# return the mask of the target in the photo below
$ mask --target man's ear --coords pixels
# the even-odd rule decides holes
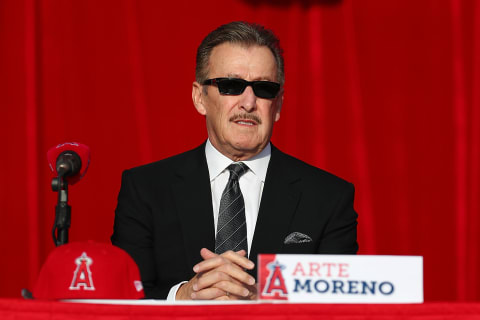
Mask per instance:
[[[202,115],[206,115],[206,109],[203,102],[204,94],[202,86],[197,82],[195,80],[192,85],[192,99],[195,107],[198,113]]]
[[[283,87],[276,98],[274,102],[276,110],[275,113],[275,122],[279,120],[280,118],[280,113],[282,108],[284,96],[283,93]]]

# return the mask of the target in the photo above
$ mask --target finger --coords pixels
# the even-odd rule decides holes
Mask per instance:
[[[200,252],[202,258],[207,259],[212,258],[216,256],[218,256],[219,255],[206,248],[202,248]],[[246,256],[246,251],[242,249],[243,250],[236,251],[236,253],[244,257]]]
[[[197,264],[193,267],[193,271],[197,273],[204,272],[211,270],[220,266],[221,265],[229,263],[233,263],[244,269],[250,269],[250,270],[254,268],[254,263],[245,257],[240,254],[245,251],[241,250],[239,254],[232,251],[228,251],[220,255],[215,254],[207,249],[203,248],[200,253],[205,260],[204,260]]]
[[[230,295],[233,295],[241,297],[241,298],[245,298],[251,295],[251,293],[247,288],[240,284],[235,283],[230,281],[222,281],[215,283],[213,287],[218,288],[226,292]]]
[[[231,264],[225,264],[216,269],[217,270],[225,273],[234,279],[235,279],[246,285],[254,285],[255,283],[255,278],[249,274],[242,268],[235,264],[229,263]]]
[[[212,300],[218,298],[222,296],[225,296],[225,291],[221,290],[222,289],[210,287],[199,291],[193,292],[191,295],[191,299],[194,300]]]
[[[232,263],[225,258],[218,255],[216,255],[212,257],[202,261],[197,264],[193,267],[193,271],[197,273],[207,272],[220,266],[227,263]]]
[[[228,300],[240,300],[238,299],[245,300],[257,300],[257,286],[255,285],[245,285],[234,279],[230,280],[236,284],[240,285],[245,288],[248,289],[249,293],[247,296],[242,296],[236,295],[228,291],[230,289],[227,289],[228,294],[227,295],[231,298]]]
[[[218,270],[214,270],[209,272],[200,274],[197,278],[192,287],[194,291],[198,291],[212,286],[218,282],[223,281],[230,281],[234,280],[227,274]]]
[[[218,256],[217,254],[206,248],[202,248],[200,251],[200,254],[204,260],[209,259]]]
[[[244,257],[246,257],[246,251],[242,249],[243,250],[236,251],[236,253]]]
[[[212,275],[218,272],[225,274],[233,280],[234,279],[246,285],[251,285],[255,284],[255,279],[244,270],[244,269],[233,263],[225,263],[204,274]],[[216,275],[219,281],[222,280],[226,280],[224,276]]]
[[[228,291],[230,289],[227,289],[227,296],[229,296],[229,300],[256,300],[257,298],[257,286],[255,285],[247,285],[247,286],[241,283],[234,279],[232,279],[232,282],[242,286],[247,289],[248,289],[249,293],[247,296],[241,296]]]
[[[231,263],[226,263],[207,272],[199,273],[194,284],[193,283],[193,288],[195,291],[203,289],[214,285],[219,282],[224,281],[233,282],[231,283],[235,284],[240,287],[251,286],[255,284],[255,279],[250,275],[242,269],[236,265]],[[241,293],[238,294],[242,295]]]
[[[254,268],[255,264],[246,257],[246,253],[243,249],[238,252],[234,252],[230,250],[222,254],[221,255],[221,256],[226,258],[230,261],[240,266],[245,269],[249,269],[250,270]]]

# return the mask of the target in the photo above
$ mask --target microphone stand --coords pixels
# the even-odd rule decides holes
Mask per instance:
[[[52,235],[55,246],[59,246],[68,243],[68,231],[70,227],[71,221],[71,207],[68,203],[68,183],[66,179],[61,175],[57,177],[52,179],[52,184],[51,184],[53,192],[58,192],[57,204],[55,208],[55,220],[54,225],[52,231]]]

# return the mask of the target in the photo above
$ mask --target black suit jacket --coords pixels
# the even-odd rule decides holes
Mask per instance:
[[[166,298],[170,288],[181,281],[194,277],[193,266],[202,260],[199,251],[204,247],[214,251],[215,237],[211,191],[205,153],[205,143],[198,148],[164,160],[124,171],[115,215],[114,232],[111,239],[113,244],[127,251],[138,264],[147,298]],[[258,253],[294,253],[355,254],[358,249],[356,238],[357,216],[353,208],[354,186],[335,176],[283,153],[273,146],[249,257],[256,264]],[[311,237],[313,241],[306,243],[284,244],[285,237],[293,232],[300,232]],[[256,277],[256,269],[251,273]]]

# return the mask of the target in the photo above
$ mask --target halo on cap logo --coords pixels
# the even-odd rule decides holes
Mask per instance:
[[[93,263],[93,259],[87,256],[86,252],[83,252],[81,256],[75,259],[75,263],[77,266],[74,272],[73,278],[70,286],[68,290],[80,290],[80,289],[93,291],[95,288],[93,283],[91,271],[89,266]]]

